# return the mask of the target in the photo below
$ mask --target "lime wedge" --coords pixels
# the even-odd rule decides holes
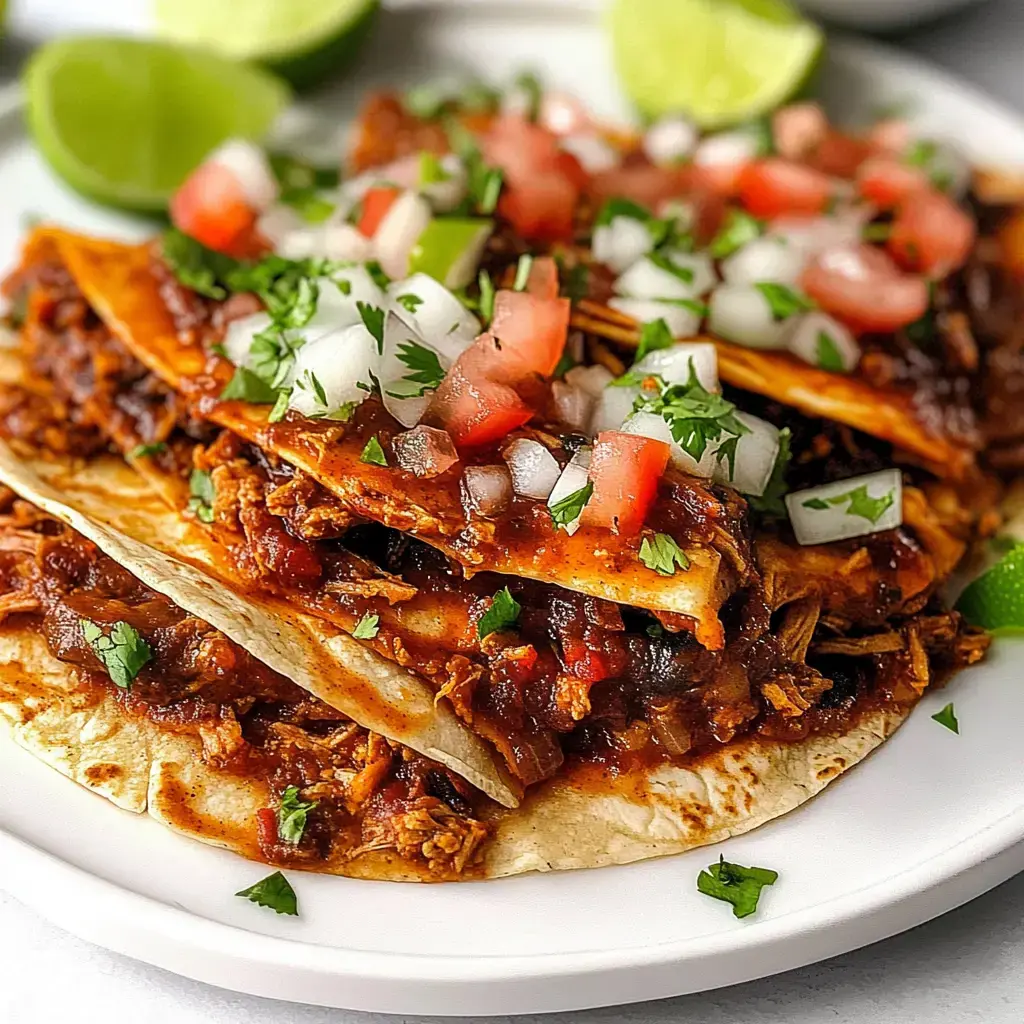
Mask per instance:
[[[232,58],[263,63],[286,78],[298,88],[308,88],[346,66],[355,55],[368,34],[379,7],[379,0],[154,0],[159,34],[172,41],[208,48]]]
[[[670,113],[685,113],[704,129],[716,128],[762,116],[797,93],[815,68],[823,43],[819,27],[801,18],[785,0],[614,0],[609,13],[614,58],[624,89],[644,114],[655,117]]]
[[[967,586],[957,602],[957,608],[969,623],[995,631],[1006,632],[1024,632],[1024,543],[1014,547],[994,566]]]
[[[476,278],[478,264],[493,228],[493,221],[487,219],[446,217],[432,220],[420,236],[410,255],[409,274],[424,272],[450,289],[464,288]]]
[[[77,191],[100,202],[130,210],[157,212],[164,210],[172,193],[202,158],[228,137],[260,138],[291,99],[288,85],[264,71],[204,53],[170,45],[116,38],[86,37],[53,41],[35,52],[25,72],[29,127],[36,142],[51,167]]]

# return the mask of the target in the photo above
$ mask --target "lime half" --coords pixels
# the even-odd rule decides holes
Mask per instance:
[[[801,18],[785,0],[614,0],[609,13],[614,58],[624,89],[644,114],[655,117],[670,113],[685,113],[703,128],[715,128],[762,116],[797,93],[814,70],[822,47],[822,33],[816,25]]]
[[[288,79],[298,88],[307,88],[346,66],[355,55],[368,33],[379,6],[379,0],[156,0],[155,6],[158,29],[161,35],[172,41],[209,48],[228,57],[265,64]]]
[[[957,602],[957,608],[969,623],[995,631],[1008,632],[1024,632],[1024,544],[1013,547],[998,563],[967,586]]]
[[[29,128],[47,161],[74,189],[93,199],[125,209],[155,212],[164,210],[173,191],[210,151],[229,137],[261,138],[290,100],[288,85],[266,71],[181,47],[119,38],[86,37],[54,41],[36,51],[25,72]]]

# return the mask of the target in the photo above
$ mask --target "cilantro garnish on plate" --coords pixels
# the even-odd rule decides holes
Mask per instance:
[[[735,918],[745,918],[756,911],[763,887],[775,884],[779,876],[774,870],[755,867],[746,867],[724,861],[724,857],[720,857],[719,863],[711,865],[698,875],[697,884],[698,891],[711,897],[732,904]]]
[[[245,898],[258,905],[272,910],[281,915],[298,916],[296,893],[281,871],[277,871],[247,888],[234,894],[240,897]]]
[[[959,735],[959,725],[958,720],[955,714],[953,703],[948,703],[937,713],[931,716],[932,719],[956,734]]]

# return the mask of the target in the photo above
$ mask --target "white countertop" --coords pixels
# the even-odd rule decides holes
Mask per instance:
[[[1020,982],[1024,951],[1024,878],[1023,874],[968,905],[914,931],[825,963],[718,992],[629,1007],[520,1019],[555,1024],[597,1024],[603,1022],[733,1024],[957,1024],[1017,1024],[1024,1019],[1024,990]],[[154,1024],[394,1024],[397,1018],[294,1005],[240,995],[202,985],[97,948],[55,929],[0,891],[0,1021],[11,1024],[50,1024],[59,1020],[81,1024],[121,1024],[130,1020]],[[920,31],[900,43],[969,79],[1024,113],[1024,4],[1019,0],[995,0]],[[412,1024],[428,1024],[427,1019],[400,1018]]]

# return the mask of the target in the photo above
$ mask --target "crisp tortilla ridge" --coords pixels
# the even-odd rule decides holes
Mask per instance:
[[[282,600],[255,593],[239,594],[211,576],[217,562],[212,553],[213,542],[164,505],[143,480],[119,459],[96,460],[80,470],[58,461],[20,460],[6,443],[0,442],[0,481],[97,544],[99,548],[149,586],[216,627],[263,662],[365,727],[382,734],[452,768],[502,805],[513,806],[519,801],[493,751],[458,720],[448,705],[436,703],[429,685],[320,619],[298,612]]]

